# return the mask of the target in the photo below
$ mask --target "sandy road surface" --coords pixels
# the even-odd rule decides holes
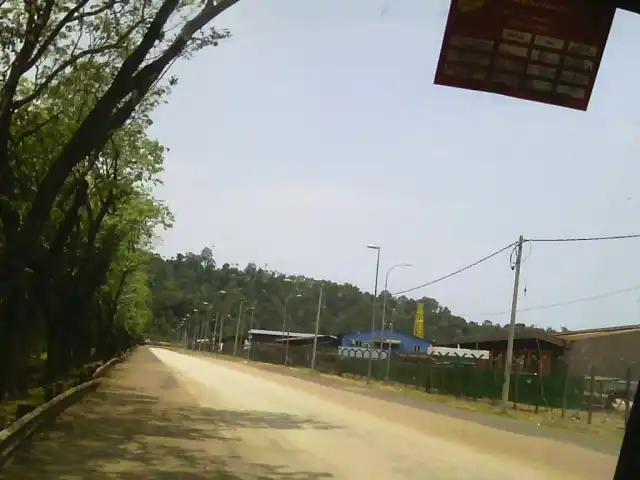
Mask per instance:
[[[349,480],[362,478],[391,479],[475,479],[516,478],[520,480],[537,479],[610,479],[616,462],[613,457],[544,439],[525,437],[389,403],[262,371],[241,364],[196,357],[161,349],[150,349],[173,372],[181,385],[201,406],[223,412],[228,422],[236,427],[223,433],[234,460],[233,471],[241,478],[332,478]],[[238,418],[261,418],[269,427],[257,429],[249,422],[237,422]],[[264,474],[265,467],[280,472],[273,476]]]
[[[329,478],[350,480],[377,479],[569,479],[604,480],[612,477],[616,457],[541,438],[519,435],[474,423],[267,371],[240,363],[182,354],[162,349],[138,348],[126,362],[115,366],[98,390],[64,412],[57,421],[20,451],[0,474],[2,480],[135,480],[144,479],[177,480],[251,480],[255,479],[308,480]]]

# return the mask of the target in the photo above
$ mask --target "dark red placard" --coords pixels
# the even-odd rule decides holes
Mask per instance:
[[[582,0],[452,0],[434,83],[441,85],[494,93],[581,110],[587,109],[616,9],[605,5],[601,2]]]

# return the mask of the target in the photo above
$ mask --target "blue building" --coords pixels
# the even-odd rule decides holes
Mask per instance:
[[[419,353],[427,353],[432,343],[421,338],[395,331],[385,330],[378,330],[373,332],[369,331],[365,332],[355,332],[342,335],[340,346],[344,349],[349,347],[354,348],[364,348],[369,349],[372,341],[374,349],[387,352],[391,346],[391,353],[402,353],[406,354]]]

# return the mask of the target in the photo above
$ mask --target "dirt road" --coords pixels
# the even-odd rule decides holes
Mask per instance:
[[[154,354],[182,378],[185,386],[201,406],[225,410],[230,415],[244,415],[294,419],[295,429],[286,424],[291,421],[274,421],[271,428],[257,432],[250,427],[237,427],[233,433],[235,451],[241,457],[267,465],[286,465],[290,470],[313,472],[312,478],[473,479],[516,478],[520,479],[591,478],[600,480],[611,478],[616,458],[548,440],[520,436],[453,419],[328,388],[298,379],[271,374],[240,364],[193,357],[166,350],[153,350]]]
[[[601,480],[612,477],[615,457],[546,439],[523,436],[314,383],[261,370],[241,363],[192,356],[157,348],[141,348],[124,364],[118,366],[101,390],[68,410],[51,431],[34,440],[33,447],[19,454],[8,467],[3,478],[20,480],[69,479],[244,479],[424,479],[477,479],[516,478],[520,480],[586,479]]]

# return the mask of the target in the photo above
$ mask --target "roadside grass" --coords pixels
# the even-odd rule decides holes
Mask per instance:
[[[274,370],[288,371],[292,373],[305,374],[310,377],[321,377],[340,382],[360,390],[380,390],[426,402],[440,404],[450,408],[472,412],[482,415],[493,415],[520,421],[533,423],[540,427],[546,427],[555,428],[577,433],[592,435],[616,441],[620,441],[624,435],[625,426],[623,413],[618,411],[611,412],[597,411],[592,412],[592,423],[588,424],[588,413],[583,411],[566,410],[563,417],[561,409],[551,409],[540,406],[537,413],[532,405],[518,405],[515,409],[511,403],[507,411],[503,412],[499,405],[494,405],[490,399],[474,399],[429,393],[418,387],[374,380],[367,384],[366,379],[344,375],[340,376],[335,374],[312,370],[308,367],[292,366],[286,366],[253,360],[247,361],[246,354],[234,357],[230,355],[215,355],[210,352],[185,350],[187,353],[218,358],[226,361],[250,364],[255,364]]]

